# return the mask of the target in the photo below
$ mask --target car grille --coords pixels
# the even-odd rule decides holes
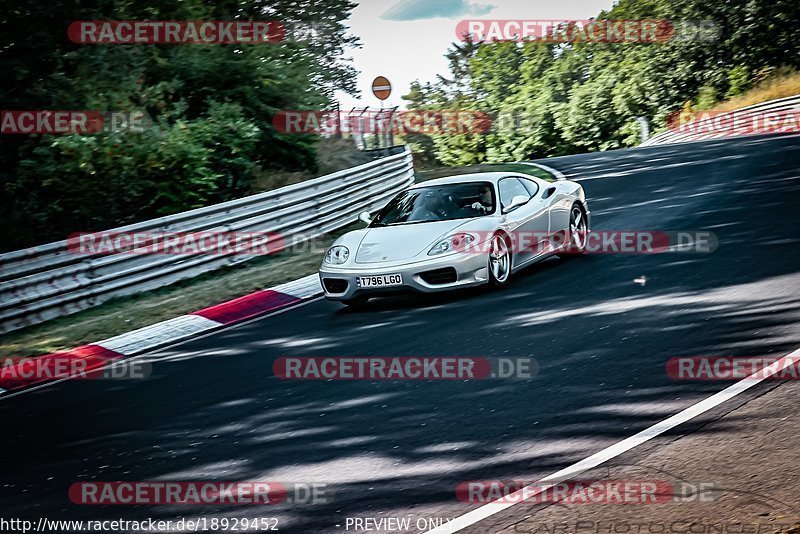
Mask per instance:
[[[457,282],[457,273],[454,267],[448,267],[430,271],[422,272],[419,276],[427,283],[433,285],[452,283]]]
[[[348,282],[346,280],[330,278],[324,278],[323,281],[326,290],[330,293],[338,294],[339,293],[343,293],[347,290],[348,286]]]

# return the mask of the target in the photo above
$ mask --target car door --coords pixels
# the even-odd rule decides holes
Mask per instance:
[[[501,206],[501,212],[506,210],[510,205],[513,197],[520,195],[528,198],[528,202],[512,210],[502,214],[504,219],[503,226],[512,237],[512,249],[514,253],[514,267],[525,264],[539,256],[544,252],[543,248],[549,232],[549,203],[541,198],[538,183],[514,176],[508,176],[498,181],[498,189]]]

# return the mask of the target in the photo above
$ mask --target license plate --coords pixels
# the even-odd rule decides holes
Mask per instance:
[[[386,275],[362,276],[357,278],[357,282],[358,286],[364,288],[397,286],[403,283],[401,274],[388,274]]]

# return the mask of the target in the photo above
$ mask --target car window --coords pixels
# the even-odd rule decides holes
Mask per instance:
[[[371,223],[371,227],[438,221],[478,217],[495,212],[495,196],[491,182],[467,182],[424,187],[418,187],[401,192],[382,209]]]
[[[514,196],[521,195],[529,198],[532,196],[519,180],[515,177],[510,177],[501,179],[498,184],[501,207],[504,208],[510,204]]]
[[[521,182],[525,187],[528,191],[531,197],[536,195],[539,189],[539,185],[532,180],[524,178],[519,178]]]

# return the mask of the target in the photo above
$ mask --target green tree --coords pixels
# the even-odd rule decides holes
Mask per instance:
[[[144,111],[153,124],[143,132],[110,131],[91,135],[4,135],[0,150],[0,228],[6,237],[1,247],[7,250],[65,238],[69,232],[98,230],[245,195],[258,169],[315,170],[315,136],[277,133],[271,119],[279,109],[325,109],[335,88],[355,93],[355,70],[344,54],[357,43],[344,24],[355,4],[349,0],[222,0],[212,3],[199,0],[138,2],[131,0],[52,0],[10,4],[2,0],[0,58],[0,110],[102,110],[119,112]],[[288,29],[287,39],[280,44],[104,45],[79,45],[67,40],[67,26],[74,20],[278,20]]]
[[[497,162],[631,146],[639,141],[636,117],[647,117],[656,128],[664,128],[671,114],[681,109],[687,101],[706,107],[714,105],[720,97],[737,95],[768,72],[779,72],[782,67],[800,68],[800,4],[792,0],[778,0],[771,3],[735,0],[721,4],[695,0],[622,0],[610,10],[597,15],[602,20],[666,19],[673,22],[677,38],[656,44],[628,43],[575,43],[558,45],[537,43],[467,43],[454,46],[448,54],[451,75],[443,76],[432,97],[442,108],[472,104],[496,117],[495,127],[482,138],[457,141],[448,138],[434,139],[436,157],[442,162],[460,161]],[[426,107],[426,102],[414,101],[414,107]],[[707,27],[704,21],[712,21],[715,26]],[[465,154],[476,149],[479,153]]]

